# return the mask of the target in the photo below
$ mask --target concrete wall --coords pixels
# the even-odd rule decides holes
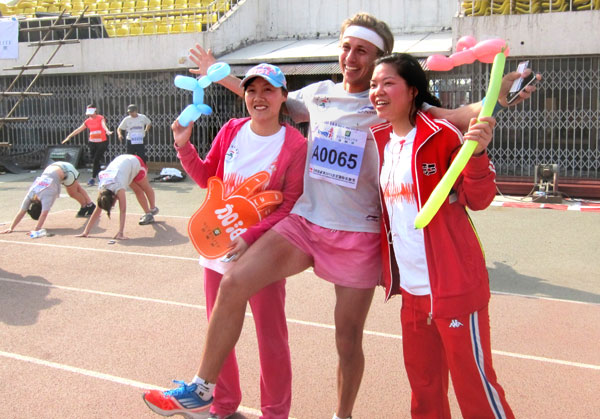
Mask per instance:
[[[299,0],[244,0],[239,3],[238,9],[212,31],[198,34],[180,34],[82,40],[80,44],[63,46],[51,63],[74,64],[70,68],[45,70],[46,74],[61,73],[125,72],[143,70],[155,70],[192,67],[192,63],[186,59],[188,49],[196,43],[212,49],[217,56],[260,41],[272,39],[309,38],[338,35],[341,22],[356,12],[365,11],[386,20],[394,33],[413,32],[430,32],[449,27],[458,4],[444,0],[351,0],[345,1]],[[21,42],[19,49],[19,60],[5,60],[0,63],[1,68],[23,65],[32,53],[32,48]],[[37,55],[34,63],[43,63],[53,51],[54,47],[44,47]],[[17,71],[3,71],[3,75],[12,75]]]
[[[505,15],[468,18],[454,18],[452,22],[453,36],[453,46],[461,36],[472,35],[478,40],[500,37],[508,42],[511,56],[547,56],[600,54],[600,11],[578,11],[571,12],[519,15]]]
[[[445,0],[351,0],[345,1],[299,0],[242,0],[235,11],[212,31],[194,34],[178,34],[83,40],[80,44],[63,46],[51,63],[74,64],[72,68],[48,70],[45,73],[77,73],[146,71],[193,67],[187,56],[188,49],[197,43],[213,50],[217,57],[247,45],[266,40],[337,37],[342,20],[360,11],[365,11],[385,20],[395,34],[437,32],[452,26],[454,42],[461,36],[469,34],[480,40],[500,36],[508,41],[513,56],[600,54],[600,11],[588,11],[544,14],[456,18],[458,2]],[[30,56],[32,48],[21,42],[19,60],[3,60],[0,64],[1,68],[23,65]],[[43,63],[53,51],[54,47],[43,47],[33,63]],[[17,71],[3,71],[1,75],[12,75]]]

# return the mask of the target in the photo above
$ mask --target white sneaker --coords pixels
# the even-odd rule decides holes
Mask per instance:
[[[157,207],[153,207],[155,208],[152,208],[150,212],[153,216],[158,214],[159,212],[159,208]]]
[[[139,225],[146,225],[154,222],[154,218],[152,214],[153,213],[146,213],[145,215],[141,217],[139,221]]]

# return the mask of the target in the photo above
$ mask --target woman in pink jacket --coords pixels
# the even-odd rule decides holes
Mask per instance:
[[[464,135],[446,120],[435,118],[419,110],[424,102],[432,104],[438,101],[428,93],[428,83],[424,72],[416,59],[405,53],[382,58],[377,61],[370,85],[370,99],[379,117],[387,121],[372,128],[380,158],[380,193],[383,201],[382,242],[384,280],[387,297],[402,292],[401,316],[404,362],[412,392],[411,411],[412,418],[449,418],[448,377],[449,371],[463,418],[514,418],[492,366],[488,305],[490,296],[489,281],[482,249],[466,209],[481,210],[489,206],[496,193],[494,168],[487,155],[486,148],[492,138],[493,118],[472,119],[468,132]],[[414,229],[415,217],[445,173],[462,144],[463,139],[478,141],[474,154],[454,186],[453,191],[428,226],[421,230]]]
[[[299,131],[289,125],[280,123],[280,110],[287,97],[286,79],[279,68],[268,64],[260,64],[249,70],[241,83],[250,118],[233,119],[224,125],[216,137],[206,158],[202,160],[189,140],[193,124],[184,129],[176,120],[172,127],[176,148],[184,169],[202,188],[206,188],[209,177],[216,176],[223,180],[226,196],[251,176],[261,171],[268,171],[270,178],[265,189],[282,191],[283,201],[276,210],[232,241],[227,257],[231,262],[201,258],[204,274],[207,314],[210,319],[223,273],[266,231],[287,215],[303,190],[303,169],[306,157],[306,140]],[[291,405],[291,364],[284,304],[285,298],[285,277],[253,295],[250,302],[258,338],[261,370],[261,409],[263,418],[279,418],[288,417]],[[165,392],[149,391],[144,394],[144,400],[154,412],[167,416],[183,412],[192,413],[206,410],[198,400],[203,390],[195,376],[191,383],[178,382],[181,387]],[[239,374],[234,351],[227,358],[214,388],[214,401],[210,410],[212,418],[225,418],[235,413],[241,401]]]

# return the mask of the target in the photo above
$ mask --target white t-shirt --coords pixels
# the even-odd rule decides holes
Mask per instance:
[[[226,196],[232,192],[248,178],[261,171],[267,171],[271,176],[275,169],[279,155],[285,139],[286,128],[282,126],[276,134],[269,136],[261,136],[254,133],[250,127],[250,121],[247,121],[240,129],[231,143],[226,153],[224,167],[223,182]],[[200,265],[222,274],[226,272],[235,262],[224,263],[217,259],[207,259],[201,256]],[[262,186],[263,191],[269,182]]]
[[[127,131],[127,135],[126,139],[132,142],[130,144],[142,144],[145,133],[146,126],[152,122],[143,114],[138,113],[136,117],[128,116],[124,118],[118,127],[118,129],[125,130]]]
[[[53,170],[49,170],[49,166],[40,176],[35,179],[21,205],[21,210],[27,210],[31,202],[36,194],[42,205],[42,211],[49,211],[55,201],[60,194],[61,190],[61,180],[57,172]]]
[[[413,181],[411,169],[413,145],[417,129],[413,128],[406,137],[400,137],[393,133],[384,150],[384,160],[380,177],[380,183],[383,191],[386,208],[389,216],[395,256],[400,271],[400,284],[403,289],[413,295],[427,295],[431,293],[425,249],[423,229],[414,229],[414,223],[418,210],[416,202],[415,185]]]
[[[300,90],[289,93],[286,105],[290,116],[297,122],[311,121],[308,142],[308,152],[304,176],[304,191],[291,212],[301,216],[313,223],[325,228],[345,231],[378,233],[380,228],[379,222],[381,213],[378,188],[378,161],[376,145],[368,128],[381,122],[368,98],[368,91],[354,94],[346,92],[341,83],[336,84],[331,81],[324,81],[309,85]]]
[[[126,154],[118,156],[112,161],[111,161],[104,171],[99,172],[99,189],[104,188],[110,190],[116,194],[119,190],[127,188],[138,174],[141,169],[141,164],[139,160],[136,156]]]

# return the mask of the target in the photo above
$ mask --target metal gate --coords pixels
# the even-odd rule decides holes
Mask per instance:
[[[547,57],[531,60],[532,68],[543,74],[543,79],[532,99],[521,105],[505,110],[499,114],[493,142],[489,151],[500,176],[532,176],[534,167],[541,163],[557,163],[562,177],[600,179],[600,56],[569,57]],[[40,151],[50,145],[57,145],[70,132],[83,123],[85,107],[90,103],[96,104],[99,113],[105,116],[109,128],[114,130],[126,115],[127,104],[136,103],[140,112],[148,116],[152,122],[147,148],[148,161],[171,163],[178,161],[172,143],[170,125],[191,101],[191,93],[175,88],[172,81],[177,74],[188,74],[180,71],[140,72],[121,74],[46,75],[37,81],[36,90],[50,92],[54,96],[26,98],[14,116],[30,116],[29,122],[7,124],[0,131],[0,140],[12,143],[11,154]],[[490,64],[477,63],[459,67],[447,73],[430,73],[432,88],[439,96],[444,106],[453,108],[483,98],[488,83]],[[228,119],[245,115],[243,101],[219,85],[213,85],[206,90],[205,102],[213,108],[213,114],[202,118],[194,131],[193,140],[201,154],[205,154],[218,130]],[[125,152],[125,145],[119,143],[115,134],[111,137],[107,160]],[[288,76],[290,86],[303,86],[303,76]],[[516,69],[519,60],[512,57],[507,61],[507,71]],[[13,99],[5,97],[0,104],[0,112],[5,112]],[[83,132],[71,143],[83,145],[88,141]],[[0,90],[13,80],[4,76],[0,81]],[[25,85],[30,79],[25,77],[19,82]]]

